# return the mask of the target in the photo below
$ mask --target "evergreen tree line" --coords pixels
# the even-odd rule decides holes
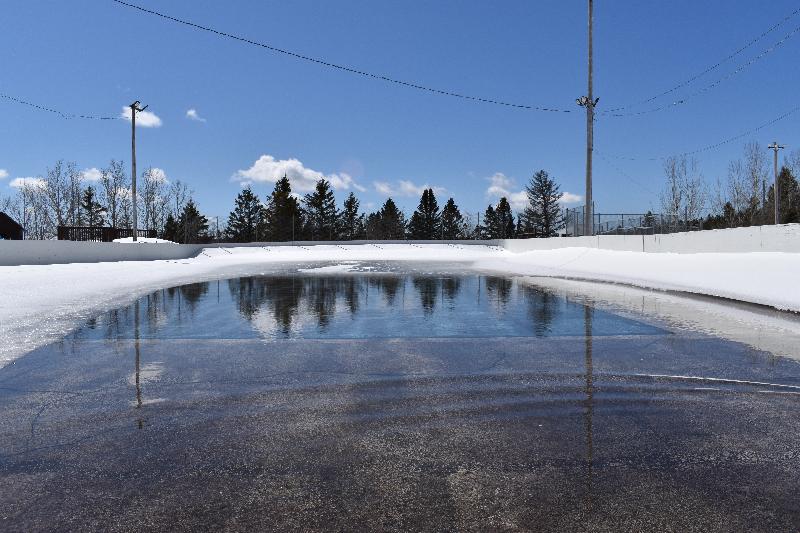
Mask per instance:
[[[313,191],[300,198],[292,193],[290,180],[285,176],[277,181],[272,192],[263,202],[249,186],[239,193],[223,234],[225,239],[232,242],[314,240],[401,240],[405,239],[424,240],[492,239],[555,236],[565,224],[559,204],[562,195],[556,182],[543,170],[534,174],[526,188],[528,204],[516,217],[507,198],[501,198],[497,204],[488,206],[481,220],[474,225],[464,216],[451,196],[441,208],[433,188],[424,189],[416,209],[408,220],[392,199],[388,198],[379,210],[368,214],[361,211],[359,199],[351,191],[339,210],[331,183],[323,178],[318,181]]]

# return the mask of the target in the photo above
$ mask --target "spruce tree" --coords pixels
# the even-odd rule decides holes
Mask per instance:
[[[494,208],[491,204],[486,209],[483,219],[483,224],[478,227],[478,233],[482,239],[496,239],[497,219]]]
[[[389,198],[378,212],[370,214],[367,220],[367,238],[377,240],[400,240],[405,238],[406,224],[404,215],[397,207],[393,200]]]
[[[429,188],[423,191],[417,210],[413,213],[408,226],[409,239],[428,240],[441,238],[441,215],[433,189]]]
[[[461,239],[466,238],[467,231],[466,223],[458,207],[451,196],[448,200],[442,212],[441,219],[441,224],[442,230],[441,234],[443,239],[450,240]]]
[[[186,204],[177,222],[177,231],[180,242],[187,244],[206,242],[208,239],[208,221],[206,217],[200,213],[191,197]]]
[[[526,188],[529,203],[523,214],[523,226],[526,233],[531,233],[537,237],[551,237],[557,235],[559,229],[563,228],[565,222],[558,202],[563,194],[559,191],[559,186],[543,169],[534,174]]]
[[[81,210],[83,214],[85,222],[89,227],[99,227],[103,226],[105,209],[97,200],[96,192],[92,186],[88,186],[83,193],[81,203]]]
[[[514,217],[509,203],[505,197],[502,197],[499,202],[495,210],[496,226],[494,232],[496,236],[493,238],[508,239],[515,237],[515,231]]]
[[[265,235],[267,240],[279,242],[281,241],[298,240],[302,235],[303,221],[298,201],[291,193],[291,188],[289,179],[285,176],[276,182],[275,187],[264,210],[263,217],[265,229]]]
[[[178,224],[174,216],[170,213],[167,217],[164,226],[161,238],[167,240],[174,242],[178,242],[179,236]]]
[[[317,181],[314,192],[305,195],[303,202],[303,211],[305,222],[305,235],[312,240],[336,240],[338,236],[339,213],[336,207],[335,197],[330,183],[323,178]]]
[[[226,232],[226,237],[233,242],[253,242],[261,239],[260,231],[262,227],[262,215],[263,213],[261,203],[256,194],[253,193],[249,186],[237,195],[235,208],[229,215]]]
[[[364,235],[364,215],[359,213],[360,203],[352,191],[344,202],[344,208],[341,215],[340,239],[348,240],[362,239]]]

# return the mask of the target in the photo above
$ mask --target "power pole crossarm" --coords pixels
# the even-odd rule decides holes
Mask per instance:
[[[778,171],[778,151],[786,147],[782,145],[779,145],[777,141],[775,141],[766,148],[774,150],[774,185],[773,189],[774,209],[774,224],[776,225],[780,224],[780,181]]]

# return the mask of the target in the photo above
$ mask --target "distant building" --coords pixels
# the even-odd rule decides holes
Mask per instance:
[[[12,218],[3,212],[0,212],[0,240],[23,240],[23,228]]]

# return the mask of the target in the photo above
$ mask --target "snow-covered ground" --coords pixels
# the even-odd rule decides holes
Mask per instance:
[[[769,252],[746,253],[668,254],[612,251],[587,248],[568,248],[517,253],[493,246],[438,244],[364,244],[344,245],[208,248],[193,259],[155,261],[92,263],[28,266],[0,266],[0,366],[28,351],[62,337],[87,319],[103,311],[123,306],[156,289],[187,283],[263,273],[292,264],[304,265],[321,260],[328,265],[318,273],[339,273],[357,268],[359,261],[415,261],[433,264],[458,262],[471,269],[513,275],[564,278],[618,283],[653,289],[681,291],[726,298],[800,312],[800,284],[796,281],[800,268],[800,254]]]

